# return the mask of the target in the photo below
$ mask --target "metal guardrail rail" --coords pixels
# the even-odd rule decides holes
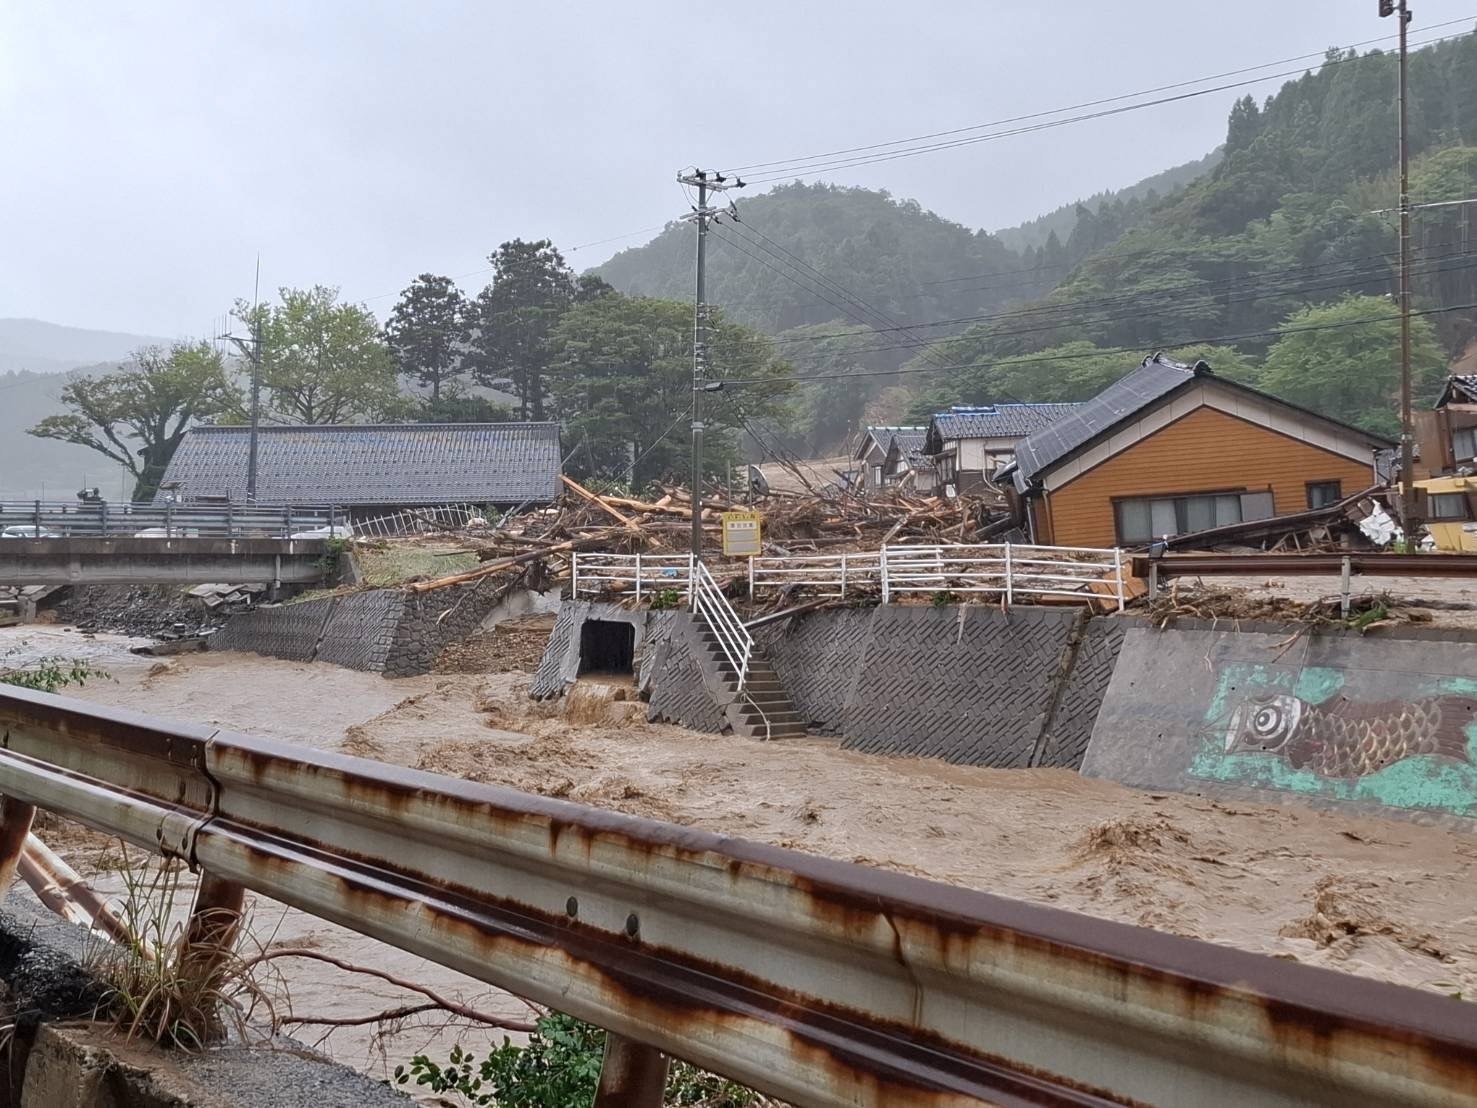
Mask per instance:
[[[0,528],[22,528],[22,537],[112,536],[185,537],[289,537],[298,533],[345,526],[349,519],[343,509],[327,505],[153,504],[95,502],[9,502],[0,503]]]
[[[203,934],[225,908],[239,913],[243,887],[611,1030],[600,1105],[658,1106],[664,1051],[801,1106],[921,1108],[973,1104],[1347,1105],[1477,1105],[1477,1025],[1470,1003],[846,863],[535,796],[11,688],[0,694],[0,879],[8,885],[36,805],[201,869],[203,875],[188,935]]]

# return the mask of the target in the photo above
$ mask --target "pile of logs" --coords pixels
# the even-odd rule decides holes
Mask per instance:
[[[413,591],[427,591],[517,571],[541,587],[566,575],[569,554],[585,549],[621,553],[671,553],[689,550],[694,503],[689,490],[676,487],[659,489],[661,495],[646,500],[592,491],[564,476],[565,494],[555,503],[503,522],[496,530],[480,534],[475,549],[483,565],[474,570],[409,585]],[[982,533],[1003,514],[995,500],[966,497],[953,501],[886,490],[865,495],[852,492],[784,494],[742,499],[720,492],[705,494],[698,508],[706,548],[721,549],[721,514],[731,511],[756,511],[762,516],[766,550],[779,554],[873,550],[893,541],[956,542],[986,541]]]

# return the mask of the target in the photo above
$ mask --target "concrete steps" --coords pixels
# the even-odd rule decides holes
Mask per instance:
[[[705,654],[729,692],[738,698],[728,714],[736,732],[751,738],[772,739],[804,736],[807,732],[806,721],[795,708],[767,657],[756,645],[749,661],[748,676],[743,689],[738,688],[736,670],[725,654],[717,635],[709,628],[699,623],[699,647]]]

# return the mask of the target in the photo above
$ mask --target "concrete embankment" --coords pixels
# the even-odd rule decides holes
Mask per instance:
[[[0,984],[4,985],[6,1015],[14,1028],[0,1064],[6,1079],[0,1086],[0,1108],[323,1108],[328,1105],[354,1105],[358,1108],[403,1108],[412,1101],[392,1089],[341,1066],[289,1039],[266,1037],[254,1045],[230,1044],[202,1051],[163,1050],[118,1035],[92,1017],[107,1004],[107,990],[88,973],[88,945],[103,941],[50,915],[24,892],[14,891],[0,907]]]
[[[1291,624],[1232,625],[1185,621],[1160,631],[1140,624],[1127,630],[1081,771],[1139,787],[1268,800],[1290,800],[1367,813],[1383,812],[1477,827],[1477,635],[1467,631],[1412,629],[1386,632],[1317,631]]]

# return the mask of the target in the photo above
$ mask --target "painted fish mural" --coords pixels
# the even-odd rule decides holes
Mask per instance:
[[[1307,769],[1325,778],[1359,778],[1408,758],[1421,755],[1438,755],[1472,764],[1465,727],[1477,717],[1477,699],[1449,694],[1411,701],[1354,702],[1340,696],[1319,705],[1286,693],[1251,696],[1232,709],[1224,718],[1224,749],[1226,753],[1265,753],[1282,756],[1294,769]]]

